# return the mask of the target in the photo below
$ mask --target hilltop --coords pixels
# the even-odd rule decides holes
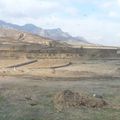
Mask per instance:
[[[14,29],[17,30],[27,32],[41,36],[45,38],[52,39],[60,42],[64,42],[72,44],[90,44],[89,42],[82,37],[74,37],[69,34],[70,33],[64,32],[59,28],[53,29],[44,29],[36,26],[32,24],[26,24],[22,26],[14,24],[8,23],[4,21],[0,20],[0,28]]]

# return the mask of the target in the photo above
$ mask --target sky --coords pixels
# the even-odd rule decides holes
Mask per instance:
[[[105,45],[113,45],[120,46],[120,0],[0,0],[0,19],[5,21],[8,22],[16,24],[23,25],[27,23],[31,23],[36,25],[39,27],[49,29],[56,28],[60,28],[64,31],[69,33],[74,36],[79,36],[83,37],[89,41],[95,43],[97,43]]]

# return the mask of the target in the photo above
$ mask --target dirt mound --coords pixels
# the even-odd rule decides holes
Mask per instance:
[[[86,95],[80,95],[80,93],[69,91],[71,90],[64,90],[64,91],[57,93],[54,97],[54,101],[53,99],[54,105],[54,107],[58,110],[56,111],[60,111],[64,110],[65,106],[66,108],[73,107],[78,107],[82,106],[94,108],[101,108],[107,105],[107,102],[104,100],[99,98],[91,97],[90,97]]]

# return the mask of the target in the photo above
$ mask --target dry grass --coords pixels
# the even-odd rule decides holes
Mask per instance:
[[[114,78],[120,75],[119,71],[115,72],[120,67],[116,64],[120,61],[102,61],[104,60],[98,61],[72,61],[72,66],[60,68],[54,70],[54,73],[52,69],[38,69],[42,66],[46,66],[50,63],[53,65],[60,65],[69,61],[70,60],[60,60],[62,61],[57,60],[51,61],[53,60],[40,60],[39,65],[37,63],[36,65],[32,64],[25,67],[17,68],[14,72],[14,69],[0,69],[0,75],[3,75],[3,77],[0,77],[0,119],[3,120],[81,120],[119,120],[120,116],[120,82],[119,78]],[[59,106],[64,106],[60,104],[65,101],[68,101],[64,103],[69,106],[78,106],[82,103],[83,105],[79,107],[66,107],[64,111],[57,113],[54,107],[53,101],[53,97],[57,92],[56,102],[60,102]],[[93,93],[100,94],[104,97],[103,98],[112,106],[105,108],[100,106],[104,103],[98,100],[94,99],[90,97],[86,98],[93,95]],[[67,88],[72,92],[70,97],[68,96],[64,98],[64,92],[58,92],[66,90]],[[11,64],[11,61],[6,62],[4,61],[0,63],[1,64],[5,65]],[[5,75],[14,76],[19,75],[16,77],[8,77]],[[33,67],[35,69],[29,69]],[[30,76],[27,78],[24,76]],[[81,97],[83,98],[81,103]],[[98,107],[92,107],[98,105]],[[62,102],[61,100],[62,97]]]
[[[101,76],[103,77],[107,76],[112,77],[119,77],[120,75],[119,68],[120,67],[116,64],[120,62],[118,61],[103,61],[105,60],[97,61],[91,61],[93,60],[85,61],[80,61],[80,62],[77,60],[73,61],[69,59],[43,59],[39,60],[37,61],[39,62],[24,66],[16,69],[16,71],[13,70],[15,69],[1,69],[0,72],[1,75],[29,75],[45,77],[62,77],[60,76],[69,77],[97,77]],[[12,65],[23,62],[28,61],[28,60],[23,59],[21,60],[14,60],[16,61],[10,60],[1,60],[0,62],[0,66],[2,66],[3,67]],[[64,65],[68,63],[70,62],[74,63],[69,66],[64,67],[55,69],[49,69],[49,67],[59,66]]]
[[[62,91],[56,94],[54,97],[53,102],[54,100],[54,105],[57,111],[60,111],[58,112],[65,110],[63,109],[73,107],[77,108],[84,107],[82,106],[89,108],[102,108],[106,106],[107,105],[109,104],[104,100],[99,98],[97,98],[88,96],[84,94],[85,95],[81,95],[81,94],[77,92],[73,92],[70,90],[66,90]]]
[[[79,81],[79,78],[77,81],[71,80],[68,78],[37,78],[22,78],[18,77],[14,78],[10,77],[1,77],[0,80],[0,119],[3,120],[34,120],[68,120],[66,119],[73,120],[102,120],[100,119],[107,120],[119,120],[120,116],[120,109],[116,106],[119,106],[120,96],[120,83],[119,79],[110,80],[106,79],[102,79],[100,80],[94,79],[90,80],[88,79]],[[54,105],[52,101],[53,100],[53,96],[60,91],[63,91],[67,89],[72,90],[74,94],[75,93],[77,92],[82,94],[82,96],[87,95],[91,96],[94,93],[98,94],[102,94],[104,99],[109,103],[115,106],[113,107],[104,108],[78,107],[69,107],[67,108],[63,111],[59,113],[58,114],[54,108]],[[69,100],[69,98],[66,99]]]

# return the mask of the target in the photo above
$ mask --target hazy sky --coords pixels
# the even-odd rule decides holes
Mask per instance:
[[[0,0],[0,19],[5,21],[22,25],[26,23],[32,23],[40,27],[45,28],[57,28],[59,27],[65,31],[75,36],[82,36],[86,38],[87,40],[92,42],[110,45],[119,45],[120,47],[120,0]]]

